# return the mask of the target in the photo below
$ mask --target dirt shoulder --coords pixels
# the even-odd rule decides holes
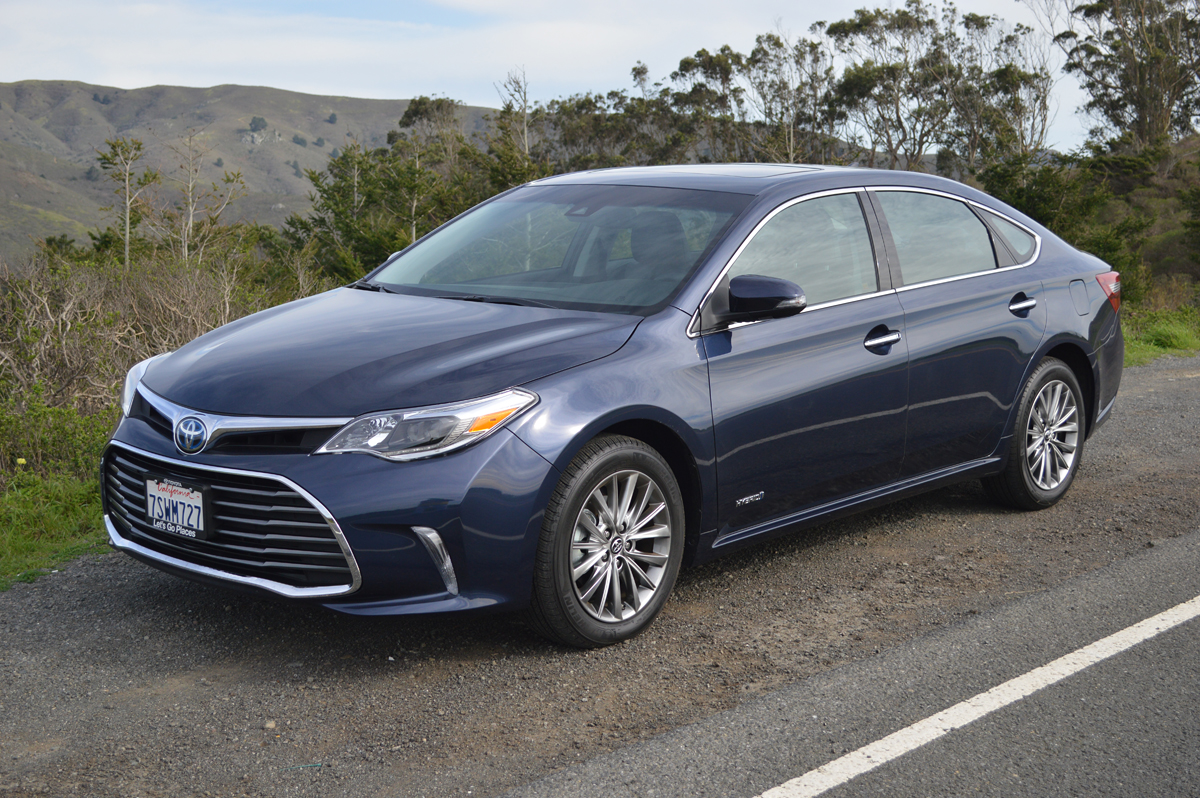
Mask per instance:
[[[596,652],[568,651],[548,645],[509,618],[360,619],[256,599],[174,579],[115,553],[78,560],[58,573],[0,595],[0,794],[126,796],[225,795],[493,795],[568,765],[729,708],[754,695],[867,656],[943,624],[1052,586],[1195,528],[1200,507],[1200,358],[1170,359],[1127,371],[1114,417],[1087,445],[1082,471],[1062,504],[1038,514],[1012,512],[991,506],[976,483],[959,485],[795,535],[683,573],[674,596],[649,632],[626,644]]]

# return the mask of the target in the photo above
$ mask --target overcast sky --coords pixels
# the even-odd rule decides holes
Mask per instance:
[[[558,0],[431,0],[408,2],[335,2],[309,0],[219,0],[215,2],[48,0],[0,0],[0,82],[34,79],[67,79],[122,88],[162,85],[209,86],[221,84],[261,85],[318,94],[397,99],[436,93],[474,105],[497,106],[496,86],[513,67],[524,67],[533,98],[544,101],[576,92],[631,88],[630,69],[639,59],[649,66],[652,79],[665,79],[682,58],[701,48],[716,49],[725,44],[745,53],[752,49],[755,35],[777,27],[800,36],[817,20],[833,21],[851,16],[856,7],[888,5],[888,1],[840,0],[613,0],[581,2]],[[1058,109],[1049,144],[1065,150],[1081,144],[1088,124],[1074,112],[1082,96],[1071,79],[1062,79],[1056,92]],[[1011,22],[1036,24],[1027,7],[1014,0],[959,0],[959,12],[994,13]]]

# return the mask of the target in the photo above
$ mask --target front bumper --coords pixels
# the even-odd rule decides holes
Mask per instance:
[[[543,509],[559,477],[553,466],[505,429],[476,445],[442,457],[398,464],[363,454],[323,455],[180,455],[159,430],[137,418],[125,418],[104,456],[126,453],[162,464],[168,471],[196,481],[232,475],[270,481],[303,497],[320,513],[344,553],[350,576],[340,584],[308,586],[273,578],[257,570],[230,566],[143,539],[121,517],[107,486],[104,492],[106,527],[113,547],[178,576],[322,604],[332,609],[353,614],[410,614],[494,607],[521,607],[529,602],[534,558]],[[215,537],[222,537],[218,521]]]

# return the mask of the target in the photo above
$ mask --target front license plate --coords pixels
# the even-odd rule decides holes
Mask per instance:
[[[170,533],[193,539],[206,539],[208,535],[205,493],[201,486],[186,485],[172,479],[151,477],[146,479],[146,521],[155,528]]]

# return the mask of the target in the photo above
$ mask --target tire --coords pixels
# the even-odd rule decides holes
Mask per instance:
[[[1086,425],[1083,395],[1075,375],[1065,363],[1054,358],[1046,358],[1037,366],[1021,393],[1017,418],[1005,468],[1001,473],[981,480],[986,492],[997,502],[1025,510],[1038,510],[1048,508],[1060,500],[1072,483],[1082,458]]]
[[[676,579],[683,553],[685,512],[682,496],[673,472],[663,458],[645,442],[623,436],[603,435],[587,443],[565,470],[547,506],[536,556],[530,617],[536,632],[558,643],[584,648],[605,646],[631,638],[647,628],[664,605]]]

